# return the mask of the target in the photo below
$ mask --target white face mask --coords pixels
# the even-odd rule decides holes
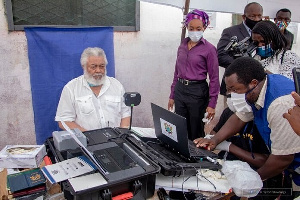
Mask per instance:
[[[233,107],[233,103],[230,96],[229,98],[228,96],[227,101],[227,105],[232,112],[236,112],[236,110],[234,106]]]
[[[237,111],[235,112],[252,112],[252,108],[251,107],[246,101],[245,93],[241,94],[235,93],[231,93],[231,99],[230,97],[232,104],[233,108]],[[229,108],[229,105],[228,106]]]
[[[190,41],[197,42],[203,37],[203,31],[188,31],[188,37],[192,40]]]

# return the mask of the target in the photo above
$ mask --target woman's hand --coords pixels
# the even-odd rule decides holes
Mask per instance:
[[[206,112],[208,113],[206,118],[212,120],[214,118],[215,114],[215,109],[210,107],[207,107]]]
[[[173,111],[174,105],[174,99],[169,99],[168,105],[168,109],[169,111]]]

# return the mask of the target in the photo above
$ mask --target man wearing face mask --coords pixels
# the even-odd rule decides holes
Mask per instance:
[[[252,38],[253,42],[257,44],[258,48],[256,50],[257,56],[256,54],[255,59],[259,60],[262,64],[266,71],[271,73],[283,75],[293,80],[292,69],[295,67],[300,67],[300,57],[295,53],[287,49],[288,42],[284,36],[273,22],[269,21],[261,21],[255,25],[252,31]]]
[[[84,72],[84,74],[68,82],[63,88],[58,106],[55,119],[58,123],[60,128],[64,129],[61,122],[63,120],[70,129],[78,128],[82,131],[104,128],[105,127],[129,127],[130,121],[130,109],[125,105],[123,96],[125,91],[121,83],[115,79],[106,75],[107,58],[103,49],[96,47],[89,47],[84,50],[81,56],[80,62]]]
[[[204,11],[194,10],[187,14],[185,21],[185,26],[188,31],[188,37],[183,40],[178,49],[173,82],[171,86],[171,93],[169,97],[168,109],[172,110],[175,104],[175,112],[187,119],[188,127],[188,137],[192,140],[199,137],[204,137],[204,123],[201,121],[206,111],[208,113],[207,118],[212,119],[215,114],[215,107],[216,107],[219,90],[219,73],[217,55],[216,49],[213,45],[203,38],[203,33],[209,24],[209,16]],[[209,86],[206,80],[207,78],[207,73],[209,76]]]
[[[278,74],[266,74],[260,62],[250,57],[243,57],[235,60],[225,71],[225,80],[228,93],[233,94],[238,94],[243,97],[242,105],[246,103],[251,106],[253,112],[237,112],[231,116],[215,136],[210,139],[201,138],[194,140],[197,146],[208,146],[208,149],[212,150],[223,141],[233,135],[239,130],[248,122],[253,120],[266,145],[271,153],[263,164],[259,167],[257,171],[263,181],[283,172],[292,175],[293,180],[296,185],[300,185],[300,175],[298,171],[300,164],[300,137],[296,135],[287,121],[282,116],[288,109],[295,105],[294,100],[290,94],[294,89],[294,84],[290,79]],[[244,155],[240,154],[240,159],[244,160]],[[229,151],[234,151],[230,144]]]
[[[238,40],[239,41],[240,41],[247,37],[251,37],[251,32],[253,28],[256,24],[257,23],[262,20],[263,14],[263,10],[262,6],[258,3],[254,2],[251,2],[245,6],[244,11],[243,17],[243,21],[241,24],[230,27],[223,30],[221,37],[217,45],[218,58],[219,64],[220,66],[225,68],[225,69],[233,62],[234,58],[229,55],[230,54],[223,49],[230,43],[230,39],[234,36],[236,36]],[[226,99],[226,88],[224,80],[224,76],[221,84],[220,93],[220,94],[225,96]]]
[[[235,135],[217,145],[215,149],[220,151],[218,155],[220,159],[233,160],[241,160],[248,163],[252,168],[257,169],[265,163],[270,153],[262,138],[252,120],[244,125]],[[209,134],[204,137],[206,138],[212,138],[224,125],[229,118],[238,110],[244,111],[248,112],[250,106],[246,106],[246,102],[241,104],[241,99],[233,94],[233,97],[231,101],[231,95],[227,95],[227,101],[228,107],[224,109],[217,124]],[[283,190],[283,188],[292,188],[291,180],[288,176],[284,176],[284,174],[280,174],[263,182],[263,186],[262,190],[270,190],[271,187],[273,191],[278,191]],[[266,196],[263,192],[255,197],[250,199],[261,200],[274,200],[276,197],[275,193],[271,196]],[[288,200],[292,197],[287,195],[279,199],[283,200]]]
[[[294,35],[286,29],[291,21],[291,11],[289,9],[285,8],[278,10],[276,14],[276,19],[275,17],[274,21],[276,25],[283,34],[287,40],[288,42],[288,44],[286,48],[289,50],[293,49],[292,48],[294,37]]]

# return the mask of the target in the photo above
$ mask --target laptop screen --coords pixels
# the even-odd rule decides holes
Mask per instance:
[[[187,125],[186,118],[183,117],[167,110],[155,104],[151,103],[151,107],[152,111],[154,125],[156,137],[162,142],[166,144],[171,148],[175,150],[185,157],[189,159],[190,155],[188,147],[188,138]]]

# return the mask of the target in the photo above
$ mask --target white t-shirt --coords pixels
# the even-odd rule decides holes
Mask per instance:
[[[291,109],[295,105],[293,97],[289,93],[289,95],[282,96],[274,100],[270,105],[267,112],[267,120],[269,124],[269,127],[271,130],[270,138],[271,142],[271,153],[274,155],[285,155],[294,154],[300,152],[300,137],[294,132],[289,123],[286,119],[282,117],[284,113],[286,113],[290,107]],[[259,95],[258,99],[255,105],[257,109],[263,108],[264,104],[267,87],[267,78]],[[242,121],[247,122],[253,120],[253,112],[245,113],[241,113],[236,112],[236,114]]]
[[[130,109],[125,105],[123,96],[125,91],[122,85],[119,81],[114,78],[110,77],[106,77],[105,83],[102,87],[98,96],[94,94],[83,75],[72,80],[66,84],[62,91],[56,114],[55,121],[73,121],[85,129],[90,130],[102,128],[107,127],[119,127],[120,125],[121,119],[130,116]]]
[[[274,74],[280,74],[288,78],[293,80],[292,69],[295,67],[300,67],[300,57],[292,51],[288,50],[285,52],[283,57],[282,59],[283,51],[282,49],[278,54],[277,56],[275,55],[271,57],[269,57],[260,61],[263,66],[267,70],[273,73]]]

